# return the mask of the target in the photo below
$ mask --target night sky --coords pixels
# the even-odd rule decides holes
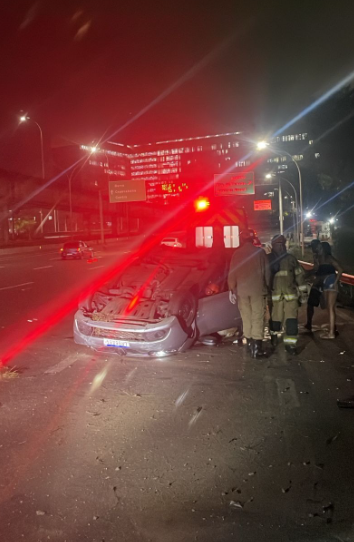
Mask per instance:
[[[243,130],[264,133],[280,126],[354,68],[353,7],[347,2],[225,1],[208,2],[138,1],[101,0],[91,1],[11,1],[2,7],[1,38],[0,135],[1,139],[0,166],[6,165],[9,145],[31,145],[35,137],[34,126],[18,126],[17,113],[23,109],[42,126],[47,145],[89,142],[110,135],[130,121],[144,108],[188,73],[187,80],[143,115],[115,136],[117,141],[132,143],[210,133]]]

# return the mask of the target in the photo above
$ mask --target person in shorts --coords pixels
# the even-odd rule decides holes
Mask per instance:
[[[335,306],[338,294],[338,286],[343,270],[338,261],[332,256],[331,247],[328,242],[322,242],[320,249],[318,252],[319,261],[318,274],[323,277],[323,291],[329,319],[329,327],[328,332],[319,335],[323,339],[335,339],[336,335],[336,317]]]
[[[318,253],[320,249],[321,243],[318,239],[314,239],[311,243],[311,247],[313,255],[313,260],[314,266],[310,271],[306,273],[306,279],[310,279],[311,277],[315,276],[315,278],[310,291],[308,299],[307,308],[307,321],[304,327],[311,332],[312,330],[312,322],[314,314],[315,308],[320,306],[323,290],[323,277],[318,275],[319,263],[319,255]]]

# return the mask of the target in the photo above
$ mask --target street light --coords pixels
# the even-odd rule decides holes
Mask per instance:
[[[32,120],[29,116],[25,115],[21,115],[19,119],[21,124],[22,123],[29,121],[31,121],[38,127],[40,135],[41,156],[41,160],[42,176],[43,180],[45,178],[45,174],[44,155],[43,138],[43,134],[42,130],[40,126],[37,122]]]
[[[259,141],[257,144],[257,150],[263,150],[268,147],[275,154],[281,155],[285,155],[289,156],[294,163],[297,169],[299,182],[300,207],[300,225],[301,247],[301,251],[303,257],[304,255],[304,238],[303,215],[303,207],[302,184],[302,180],[300,168],[297,161],[289,152],[282,150],[275,149],[269,145],[269,143],[265,141]]]
[[[257,143],[257,148],[258,150],[262,150],[266,149],[269,145],[269,143],[263,140]]]
[[[98,188],[99,209],[100,223],[100,236],[102,245],[105,243],[104,228],[103,205],[102,196],[102,190],[99,182],[95,181],[95,184]],[[99,151],[99,152],[103,152],[108,162],[107,154],[96,145],[92,145],[94,146],[89,147],[90,151],[90,154],[93,154]]]

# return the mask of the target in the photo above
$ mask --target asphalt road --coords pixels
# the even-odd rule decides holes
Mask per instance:
[[[349,311],[340,310],[339,337],[335,342],[322,342],[317,333],[301,336],[301,352],[297,358],[288,358],[280,344],[276,353],[261,361],[250,360],[244,350],[227,339],[216,348],[197,345],[187,352],[164,360],[123,358],[117,355],[105,355],[74,345],[72,337],[72,312],[25,347],[8,365],[17,369],[14,373],[1,373],[0,386],[1,435],[0,440],[0,541],[12,542],[140,541],[144,542],[219,541],[265,542],[308,541],[354,541],[353,512],[354,507],[352,445],[354,437],[353,411],[338,409],[335,399],[353,394],[354,364],[352,353],[354,342],[354,321]],[[1,344],[2,353],[12,347],[13,330],[17,328],[17,341],[41,325],[49,307],[58,306],[85,281],[93,279],[108,266],[129,254],[130,242],[97,254],[97,262],[61,262],[56,254],[7,256],[0,259]],[[321,324],[324,315],[319,313],[316,317]]]

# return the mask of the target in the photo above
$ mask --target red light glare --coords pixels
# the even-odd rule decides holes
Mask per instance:
[[[206,198],[201,198],[195,201],[195,207],[196,211],[203,211],[207,209],[210,205],[210,201]]]

